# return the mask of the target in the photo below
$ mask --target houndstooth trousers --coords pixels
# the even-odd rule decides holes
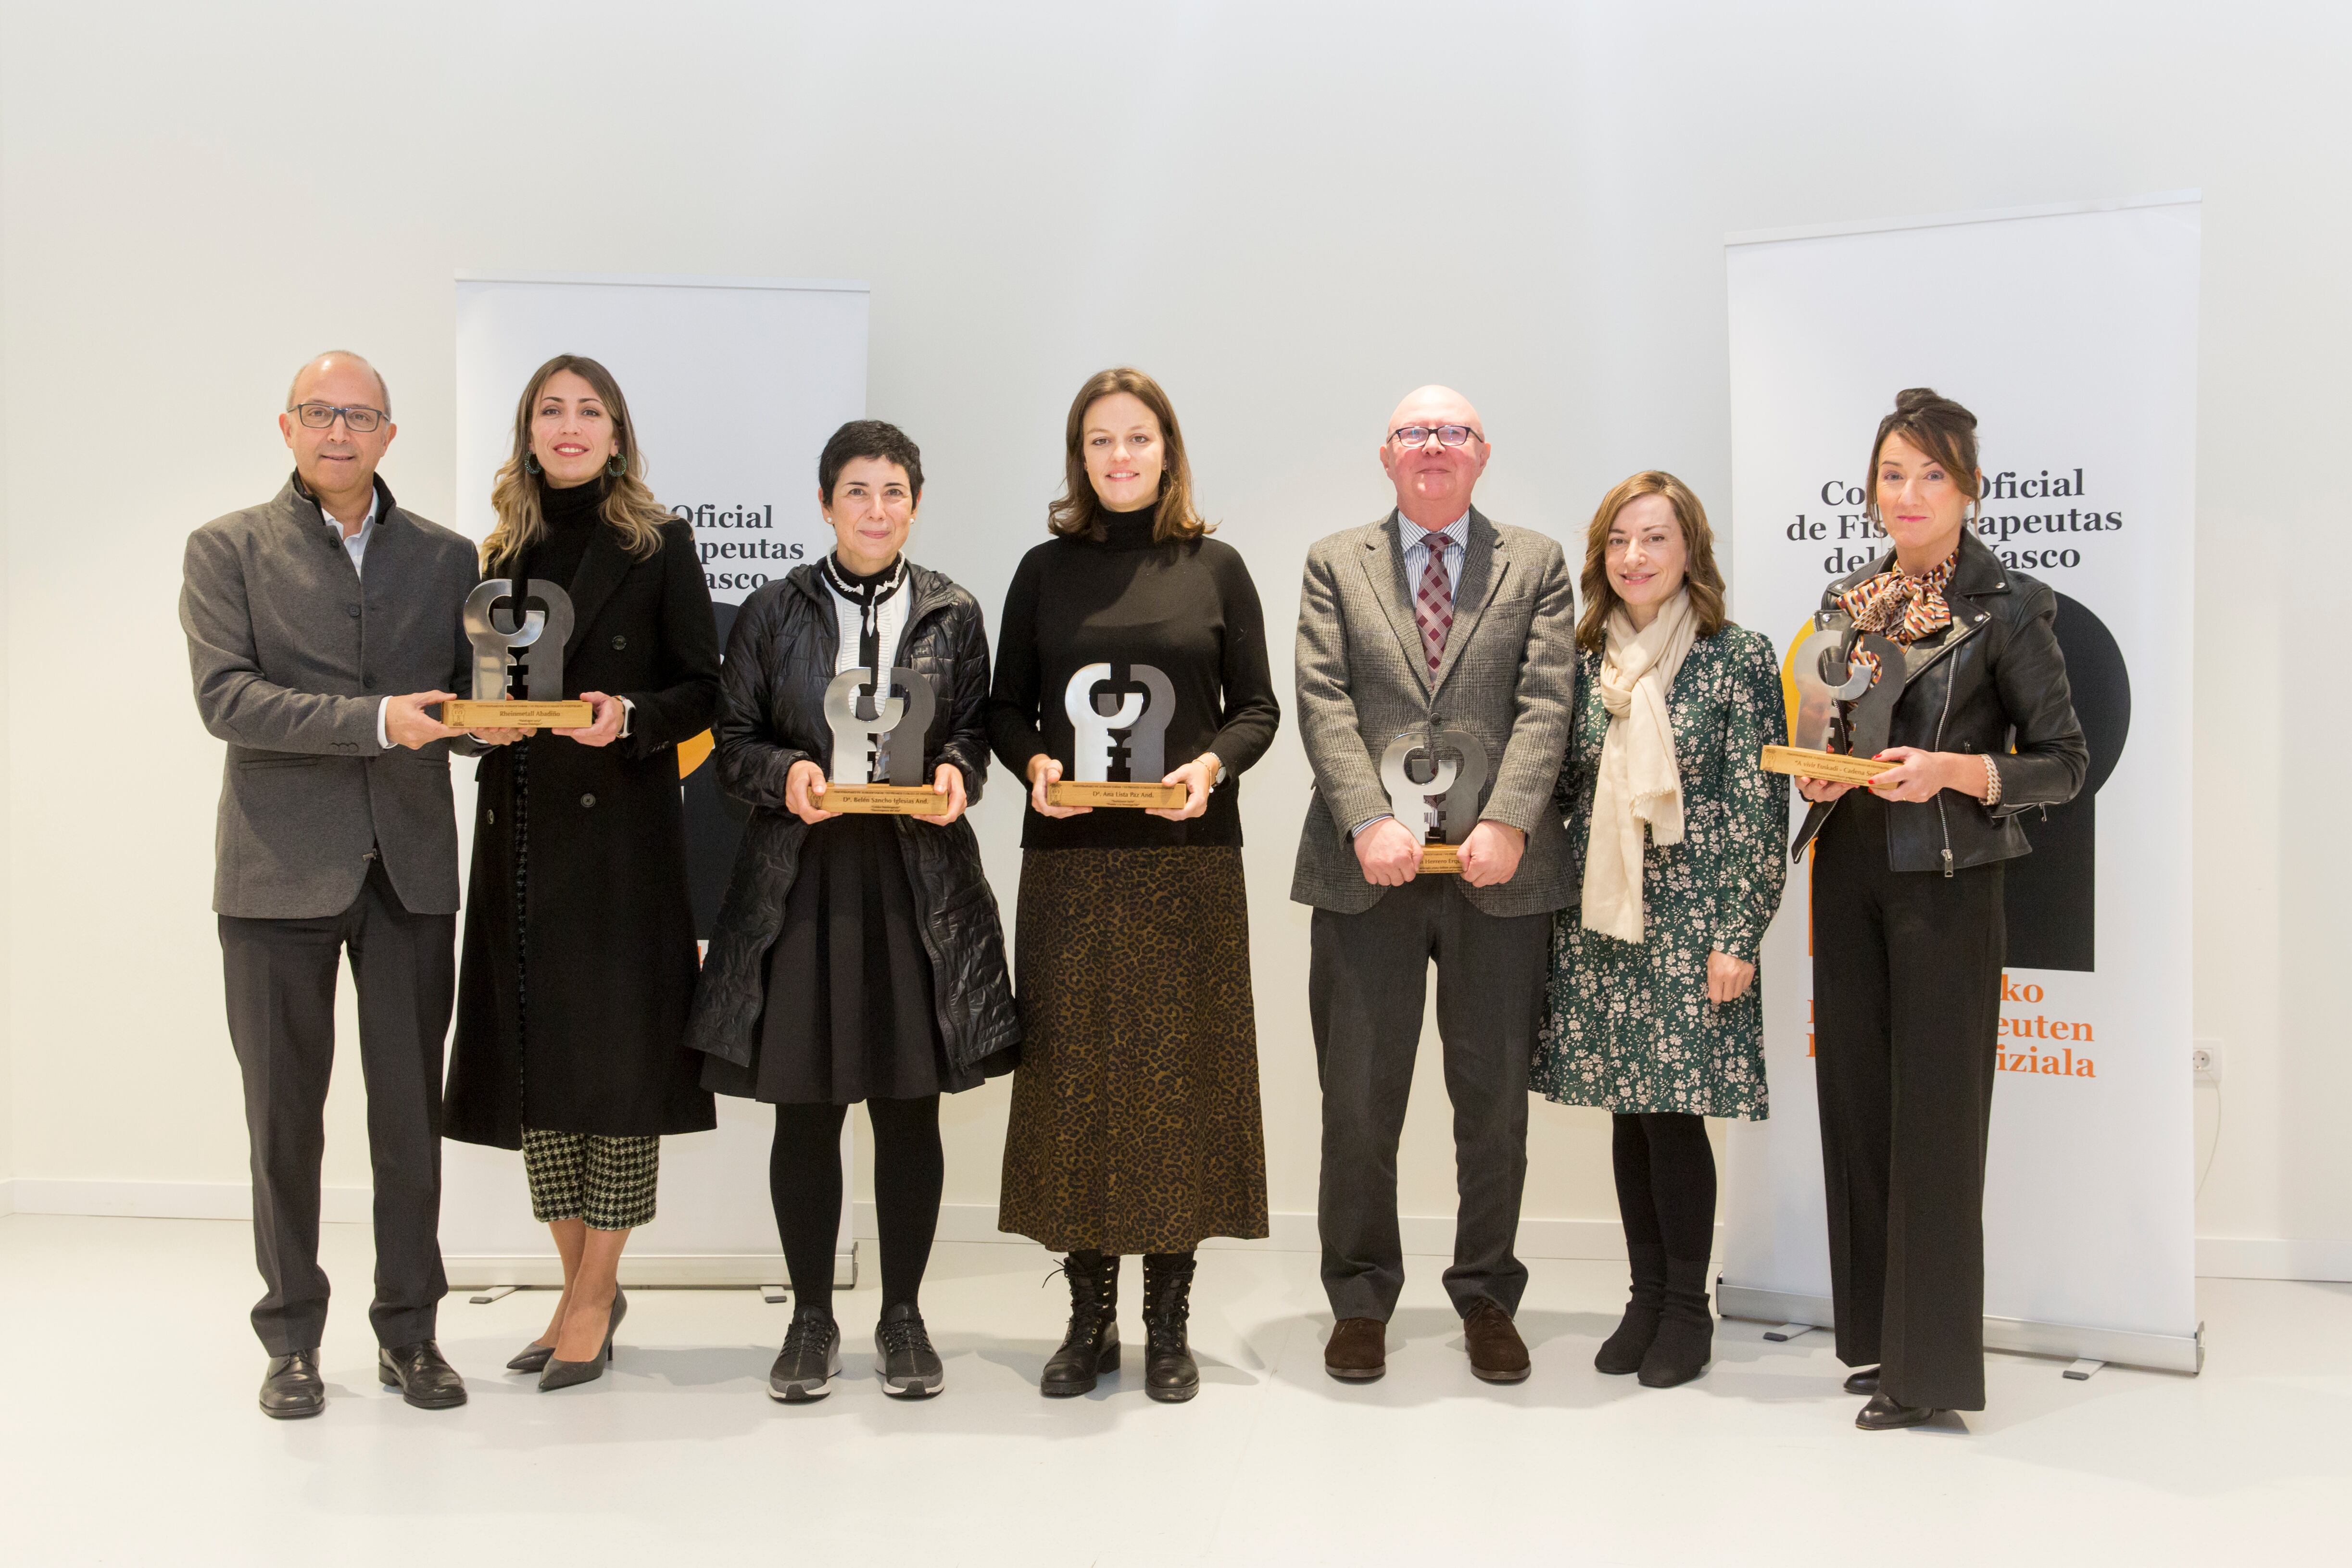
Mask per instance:
[[[648,1223],[655,1218],[660,1139],[652,1135],[605,1135],[528,1129],[522,1130],[522,1152],[536,1219],[543,1223],[576,1218],[596,1230],[627,1230]]]

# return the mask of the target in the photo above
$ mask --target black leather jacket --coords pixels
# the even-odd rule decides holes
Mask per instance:
[[[763,1004],[767,953],[779,935],[807,825],[785,810],[785,785],[793,763],[828,758],[832,735],[823,715],[823,693],[835,674],[839,633],[835,603],[813,562],[753,592],[733,623],[723,672],[725,709],[714,729],[720,786],[752,809],[707,953],[687,1033],[691,1047],[743,1066],[751,1062]],[[898,816],[894,821],[934,977],[935,1005],[947,1056],[958,1067],[992,1076],[1014,1066],[1020,1037],[1000,919],[968,817],[945,826]],[[896,662],[930,676],[939,698],[923,746],[926,779],[944,761],[961,770],[969,800],[979,801],[988,766],[984,710],[991,680],[982,612],[972,596],[940,573],[909,564],[909,611]]]
[[[1954,619],[1946,632],[1905,650],[1905,685],[1890,725],[1889,744],[1937,751],[1991,754],[2002,785],[1996,808],[1948,789],[1926,802],[1887,802],[1888,863],[1894,872],[1957,871],[2032,852],[2017,818],[2031,809],[2064,803],[2074,796],[2087,773],[2088,754],[2053,629],[2055,598],[2047,584],[2007,568],[1972,532],[1964,532],[1946,597]],[[1834,610],[1838,595],[1892,566],[1892,553],[1829,585],[1822,607]],[[1790,852],[1800,857],[1837,803],[1812,803]]]

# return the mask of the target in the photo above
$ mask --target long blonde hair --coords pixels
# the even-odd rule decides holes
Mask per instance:
[[[1097,372],[1085,382],[1071,404],[1066,424],[1066,480],[1064,493],[1048,507],[1048,529],[1060,537],[1107,538],[1103,518],[1112,514],[1100,504],[1087,468],[1083,441],[1085,415],[1094,402],[1121,392],[1138,398],[1153,415],[1162,431],[1163,456],[1153,542],[1196,539],[1210,530],[1193,506],[1192,476],[1181,432],[1168,395],[1150,375],[1131,367],[1118,367]]]
[[[611,372],[592,358],[564,354],[550,360],[532,375],[517,406],[511,455],[497,473],[491,497],[498,521],[480,549],[484,569],[519,561],[523,553],[549,532],[541,508],[539,476],[527,468],[533,412],[546,383],[557,373],[569,371],[587,382],[614,423],[623,473],[606,477],[607,492],[601,509],[603,520],[619,534],[625,552],[640,560],[652,557],[661,547],[660,528],[674,517],[656,498],[643,478],[645,464],[625,401]]]

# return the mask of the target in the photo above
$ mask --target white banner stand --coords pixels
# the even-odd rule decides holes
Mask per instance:
[[[868,290],[863,283],[761,279],[459,273],[457,287],[457,528],[478,540],[492,528],[491,478],[510,450],[515,405],[531,371],[559,352],[588,355],[611,370],[628,399],[656,495],[692,523],[723,625],[754,588],[832,548],[814,505],[817,455],[835,428],[865,413]],[[632,1237],[621,1268],[624,1283],[645,1286],[761,1286],[785,1279],[766,1178],[773,1112],[751,1102],[720,1097],[716,1131],[664,1139],[657,1218]],[[519,1154],[455,1142],[444,1144],[443,1250],[453,1289],[561,1283],[561,1267],[544,1227],[533,1222]],[[835,1286],[855,1285],[851,1120],[845,1121],[841,1147],[843,1190]],[[459,821],[469,839],[471,768],[459,765]]]
[[[1987,493],[1979,534],[2009,565],[2051,585],[2093,763],[2090,784],[2074,804],[2025,821],[2036,852],[2008,872],[2011,939],[1985,1201],[1987,1344],[1991,1348],[2194,1373],[2202,1361],[2193,1289],[2190,733],[2200,205],[2194,194],[1729,236],[1727,249],[1734,455],[1732,610],[1785,651],[1831,581],[1886,548],[1862,513],[1870,435],[1901,388],[1931,385],[1977,413]],[[1811,1048],[1811,940],[1833,937],[1835,913],[1811,904],[1809,866],[1798,865],[1762,954],[1771,1119],[1730,1124],[1721,1311],[1790,1327],[1832,1324],[1822,1177]]]

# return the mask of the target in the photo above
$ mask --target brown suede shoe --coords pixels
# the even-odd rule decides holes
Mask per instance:
[[[1496,1302],[1482,1300],[1464,1320],[1466,1346],[1474,1375],[1482,1380],[1494,1383],[1517,1383],[1530,1375],[1530,1357],[1508,1314]]]
[[[1354,1382],[1367,1382],[1380,1379],[1385,1373],[1385,1323],[1368,1318],[1349,1318],[1338,1321],[1326,1347],[1326,1370],[1333,1378]]]

